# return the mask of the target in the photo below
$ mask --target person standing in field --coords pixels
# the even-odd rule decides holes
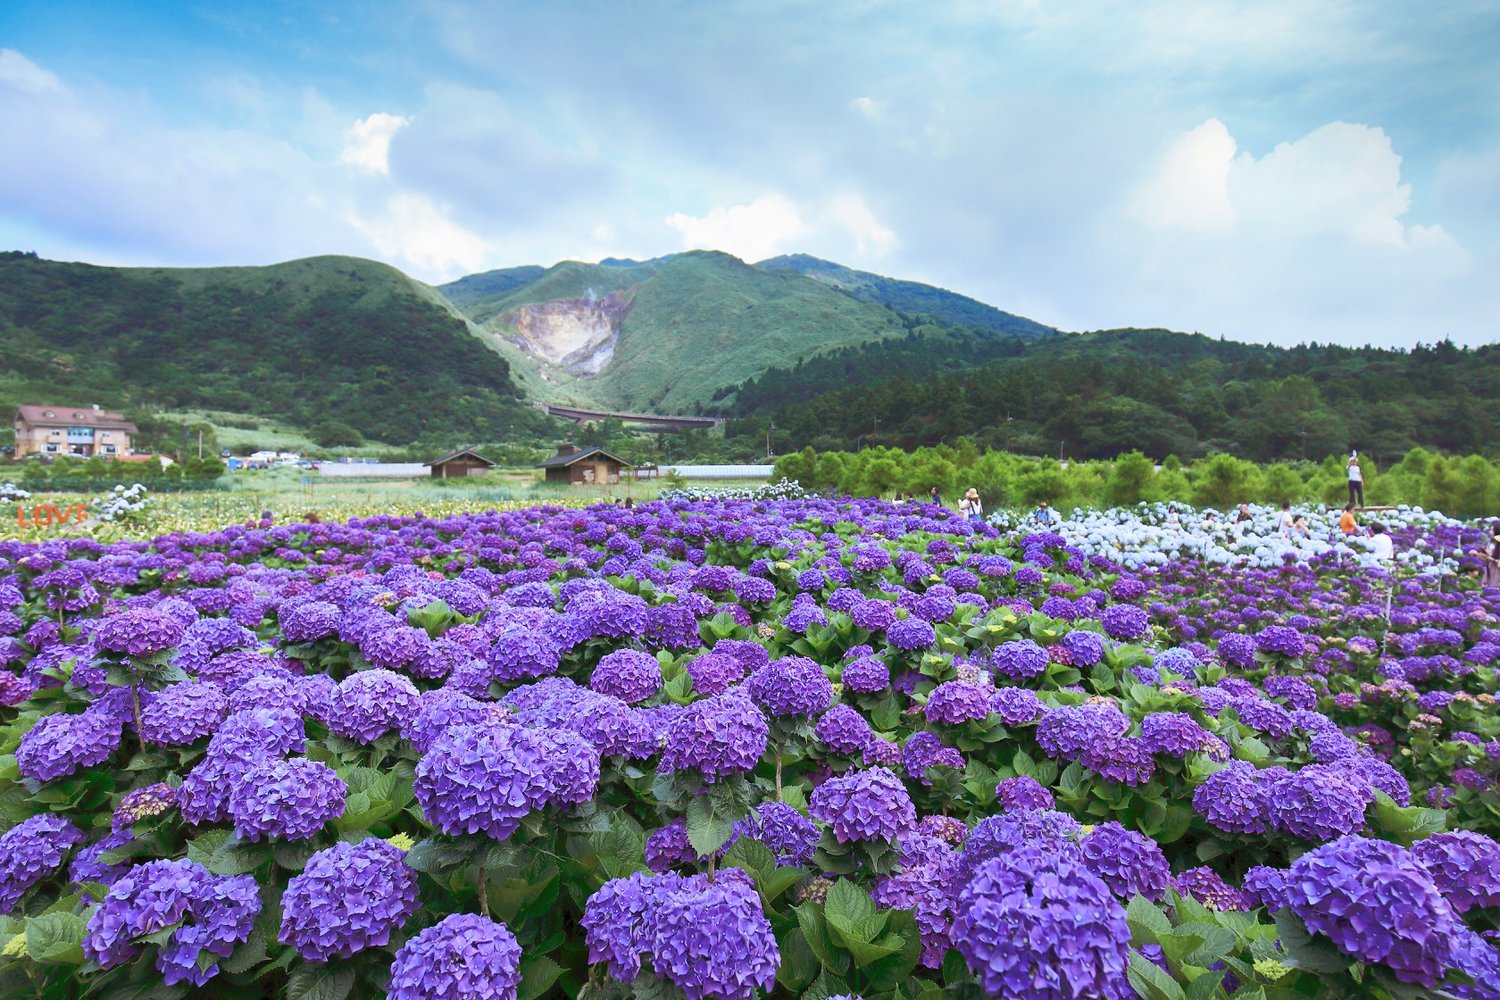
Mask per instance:
[[[1285,537],[1291,537],[1293,531],[1294,517],[1291,511],[1291,506],[1289,501],[1284,501],[1281,506],[1280,525],[1280,533]]]
[[[939,489],[937,486],[932,486],[930,493],[930,498],[932,503],[936,505],[941,505],[942,501]]]
[[[1338,523],[1341,531],[1345,536],[1350,536],[1358,532],[1358,523],[1354,513],[1354,505],[1351,501],[1344,509]]]
[[[1364,498],[1362,472],[1358,463],[1357,454],[1352,453],[1347,464],[1348,497],[1350,506],[1364,507]]]
[[[1490,525],[1488,546],[1474,551],[1481,560],[1483,567],[1482,585],[1486,588],[1500,589],[1500,520]]]
[[[983,514],[982,504],[977,489],[970,487],[958,504],[960,516],[967,520],[974,521],[982,520]]]

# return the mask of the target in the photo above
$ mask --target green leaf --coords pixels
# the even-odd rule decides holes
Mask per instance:
[[[1166,972],[1138,952],[1133,951],[1130,955],[1127,975],[1130,983],[1140,996],[1149,1000],[1186,1000],[1186,996],[1181,986]]]
[[[1157,944],[1161,937],[1172,932],[1172,925],[1168,917],[1154,904],[1138,893],[1130,901],[1126,910],[1126,919],[1132,934],[1132,943],[1138,947],[1147,944]]]
[[[346,964],[327,966],[304,965],[291,974],[286,987],[286,1000],[346,1000],[355,985],[355,973],[353,968]]]
[[[688,838],[695,851],[701,856],[711,855],[724,845],[730,838],[733,828],[733,819],[729,816],[716,812],[712,801],[707,796],[701,796],[689,802],[686,812],[686,823]]]
[[[518,1000],[535,1000],[543,995],[556,982],[562,971],[561,967],[554,961],[544,955],[536,955],[523,959],[519,966],[522,978],[518,992]]]
[[[42,963],[70,965],[81,965],[85,961],[81,945],[86,933],[87,922],[82,916],[72,913],[54,912],[26,919],[26,955],[34,961]]]
[[[269,958],[266,945],[266,937],[263,931],[257,926],[246,941],[237,946],[229,957],[219,962],[223,971],[233,974],[242,974]]]
[[[1282,908],[1273,915],[1281,943],[1286,952],[1285,964],[1306,971],[1322,974],[1336,974],[1346,972],[1352,963],[1350,959],[1339,952],[1328,942],[1314,938],[1308,931],[1300,919],[1287,908]]]
[[[860,888],[850,881],[841,878],[830,887],[824,909],[827,920],[831,923],[837,922],[847,927],[876,912],[876,907],[868,891]]]

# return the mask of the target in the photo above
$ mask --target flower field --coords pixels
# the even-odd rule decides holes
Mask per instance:
[[[0,543],[0,996],[58,998],[653,998],[1216,998],[1500,998],[1500,721],[1496,715],[1500,594],[1461,574],[1474,527],[1418,511],[1393,512],[1397,560],[1382,567],[1358,544],[1288,545],[1209,530],[1162,530],[1155,508],[1078,514],[1053,532],[966,521],[936,506],[809,498],[758,500],[669,499],[628,508],[551,506],[176,532],[148,540],[28,539]]]

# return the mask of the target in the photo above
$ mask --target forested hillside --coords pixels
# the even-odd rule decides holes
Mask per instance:
[[[1463,350],[1446,341],[1402,351],[1313,345],[1288,349],[1242,344],[1161,330],[1120,330],[1049,338],[1033,343],[982,344],[971,337],[916,338],[840,352],[768,373],[723,395],[722,408],[739,416],[730,433],[753,443],[774,422],[778,453],[811,445],[820,450],[877,444],[911,447],[970,437],[978,444],[1018,452],[1092,458],[1139,450],[1158,458],[1173,454],[1186,458],[1222,451],[1259,461],[1318,457],[1354,446],[1395,458],[1416,445],[1460,453],[1496,453],[1500,436],[1500,345]]]
[[[541,422],[540,416],[522,402],[504,360],[469,333],[467,326],[420,286],[389,266],[355,258],[321,257],[261,268],[125,269],[46,261],[24,254],[0,254],[0,408],[24,402],[56,400],[73,405],[93,403],[130,410],[199,407],[273,417],[304,427],[339,422],[372,439],[402,444],[425,438],[444,442],[499,437],[506,427]]]

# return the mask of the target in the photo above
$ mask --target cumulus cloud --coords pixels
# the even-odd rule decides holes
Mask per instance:
[[[398,130],[409,124],[409,118],[382,112],[377,112],[354,122],[346,132],[344,144],[340,154],[341,161],[369,173],[384,175],[389,175],[389,150],[392,138]]]
[[[1228,228],[1235,218],[1229,194],[1229,176],[1236,149],[1235,142],[1222,122],[1211,119],[1184,134],[1171,144],[1159,169],[1136,197],[1133,209],[1135,216],[1150,225],[1208,230]]]
[[[0,84],[32,95],[64,91],[63,85],[56,75],[38,66],[19,52],[9,49],[0,49]]]
[[[714,208],[702,216],[692,216],[679,212],[665,218],[666,226],[678,231],[683,249],[715,249],[725,251],[750,262],[773,256],[792,245],[804,232],[804,225],[796,206],[787,198],[779,194],[768,194],[746,204]]]
[[[421,194],[401,193],[392,197],[378,214],[370,216],[352,215],[351,222],[368,237],[383,258],[435,280],[450,280],[483,268],[490,257],[491,249],[484,239],[452,220],[446,209]]]
[[[860,194],[854,193],[841,193],[832,198],[828,207],[828,215],[833,222],[853,239],[856,253],[862,256],[881,257],[890,252],[898,242],[895,232],[879,220]]]

